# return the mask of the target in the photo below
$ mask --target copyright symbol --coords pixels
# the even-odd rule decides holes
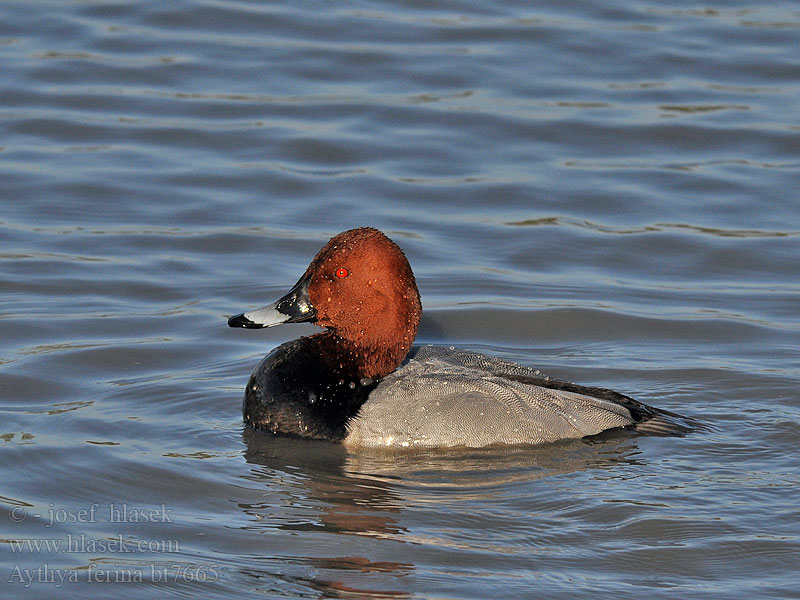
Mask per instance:
[[[11,521],[17,523],[21,522],[25,520],[27,516],[27,512],[26,507],[16,506],[9,509],[9,517]]]

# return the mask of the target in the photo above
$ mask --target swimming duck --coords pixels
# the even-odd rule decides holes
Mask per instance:
[[[245,389],[243,415],[246,425],[276,433],[337,441],[351,447],[479,447],[495,444],[535,444],[595,435],[613,428],[628,428],[643,432],[667,434],[687,431],[679,415],[656,409],[610,389],[583,386],[544,376],[540,372],[499,358],[450,347],[413,345],[422,312],[420,297],[413,272],[403,251],[378,229],[363,227],[339,233],[322,248],[290,291],[273,304],[229,318],[230,327],[259,328],[306,321],[324,328],[324,332],[286,342],[269,353],[254,370]]]

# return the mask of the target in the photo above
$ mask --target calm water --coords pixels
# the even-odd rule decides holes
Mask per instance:
[[[1,2],[0,17],[0,584],[3,598],[230,598],[237,597],[586,598],[800,598],[800,393],[800,8],[793,2],[648,3],[635,1],[398,3],[120,2]],[[580,383],[612,387],[651,404],[699,419],[707,428],[681,439],[617,435],[544,447],[396,455],[347,452],[335,445],[270,437],[241,427],[242,388],[258,359],[280,342],[315,331],[309,324],[257,332],[228,329],[225,317],[262,304],[287,290],[329,236],[359,224],[380,227],[408,252],[423,296],[425,315],[418,340],[486,351]]]

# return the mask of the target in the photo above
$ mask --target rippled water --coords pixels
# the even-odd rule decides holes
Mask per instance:
[[[475,598],[500,597],[798,598],[800,561],[799,466],[800,276],[800,11],[794,2],[659,3],[452,3],[70,2],[0,2],[0,473],[0,579],[4,597],[354,597]],[[242,429],[242,388],[259,358],[280,342],[315,330],[307,324],[259,332],[228,329],[224,318],[281,295],[330,235],[359,224],[380,227],[406,250],[417,275],[425,311],[419,341],[480,349],[577,382],[609,387],[702,421],[706,428],[681,439],[621,435],[540,447],[397,455],[351,453],[327,443],[280,439]]]

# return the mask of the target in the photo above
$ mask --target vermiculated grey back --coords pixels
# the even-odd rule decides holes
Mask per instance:
[[[480,447],[492,444],[532,444],[593,435],[610,428],[632,425],[637,421],[628,408],[613,401],[562,389],[546,387],[553,381],[539,372],[502,359],[462,350],[436,346],[422,346],[407,363],[381,381],[350,425],[345,443],[352,446],[413,447],[458,446]]]

